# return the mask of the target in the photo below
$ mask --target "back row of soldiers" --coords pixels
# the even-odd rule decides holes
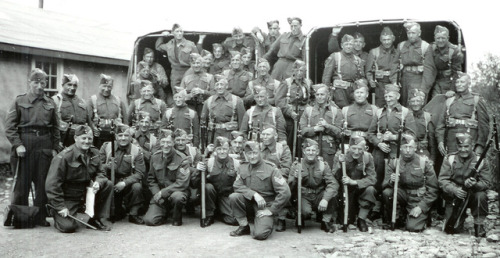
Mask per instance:
[[[153,96],[158,89],[152,81],[140,81],[140,97],[132,101],[128,109],[118,97],[111,94],[114,79],[102,74],[98,93],[85,102],[75,95],[78,80],[75,75],[64,75],[63,91],[52,100],[42,96],[46,74],[37,69],[29,76],[30,92],[17,98],[7,117],[7,136],[13,145],[13,158],[31,157],[19,163],[19,175],[35,183],[37,195],[36,206],[46,203],[44,179],[36,175],[47,173],[48,164],[32,164],[41,153],[51,157],[64,146],[68,147],[53,160],[46,185],[48,198],[55,208],[56,227],[64,232],[74,231],[76,224],[64,216],[76,212],[86,186],[92,185],[101,202],[110,206],[115,194],[114,219],[119,219],[123,199],[131,222],[155,225],[165,223],[168,209],[173,209],[173,225],[182,225],[182,206],[195,201],[201,171],[208,171],[213,189],[207,186],[208,217],[203,223],[208,226],[213,223],[215,199],[219,201],[219,211],[224,222],[241,226],[231,235],[240,235],[250,233],[245,211],[247,201],[254,206],[256,228],[253,237],[265,240],[273,228],[272,216],[278,217],[277,231],[285,231],[285,217],[296,176],[302,176],[302,203],[303,218],[308,218],[314,208],[323,213],[322,228],[328,232],[333,232],[340,183],[349,186],[349,203],[359,201],[358,229],[367,231],[366,220],[369,213],[382,212],[378,203],[382,199],[388,201],[391,195],[385,191],[393,185],[397,145],[402,146],[403,154],[401,164],[401,190],[406,188],[408,196],[402,195],[402,201],[408,205],[407,230],[422,231],[430,206],[437,196],[438,187],[432,164],[437,154],[436,145],[441,154],[446,155],[443,168],[448,165],[448,174],[441,172],[440,179],[443,191],[451,196],[463,197],[464,191],[458,187],[465,185],[482,194],[490,185],[488,166],[481,166],[481,178],[471,182],[469,169],[477,159],[470,149],[480,154],[486,144],[489,120],[483,100],[469,92],[470,78],[467,74],[456,73],[456,95],[447,99],[443,114],[437,114],[435,126],[430,115],[422,110],[427,94],[416,87],[408,93],[409,109],[399,104],[400,87],[377,80],[377,85],[383,85],[385,105],[381,108],[368,103],[369,88],[374,82],[342,75],[330,83],[314,85],[306,78],[306,63],[281,55],[280,45],[285,44],[295,53],[289,42],[304,36],[300,32],[301,19],[295,18],[290,21],[292,32],[273,44],[268,54],[278,52],[278,59],[272,72],[291,70],[291,77],[269,76],[270,64],[266,59],[258,59],[258,78],[251,81],[252,75],[236,77],[241,71],[241,53],[233,53],[229,70],[215,77],[207,73],[202,56],[191,55],[192,74],[185,75],[175,90],[172,107],[168,108],[164,101]],[[341,57],[335,53],[326,61],[334,66],[333,73],[346,66],[340,62],[353,59],[357,73],[362,74],[356,55],[348,53],[349,44],[355,46],[353,37],[343,36]],[[15,188],[18,205],[27,202],[29,186]],[[478,196],[482,209],[475,210],[477,225],[481,225],[485,215],[485,199]],[[112,210],[104,204],[96,214],[96,218],[110,218]],[[47,135],[52,140],[44,146],[32,145],[33,137],[44,141]],[[140,215],[142,202],[152,200],[143,219]],[[117,170],[115,182],[109,183],[112,163]],[[94,223],[104,229],[109,229],[109,224],[96,219]],[[185,44],[173,45],[173,53],[182,52]],[[344,156],[339,144],[352,146]],[[397,135],[401,129],[406,135],[399,145]],[[402,70],[419,74],[419,66]],[[348,169],[347,175],[340,174],[343,161]],[[92,138],[100,153],[88,145]],[[304,156],[302,161],[292,162],[292,158]],[[46,225],[45,215],[41,215],[40,224]],[[415,26],[407,26],[409,35]],[[209,159],[211,150],[218,154]],[[340,109],[337,100],[346,104]],[[83,178],[72,177],[75,172]]]

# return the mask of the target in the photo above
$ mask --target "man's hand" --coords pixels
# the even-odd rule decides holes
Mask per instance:
[[[391,150],[389,145],[385,143],[382,142],[377,145],[381,151],[382,150],[385,153],[389,153]]]
[[[202,44],[207,35],[203,34],[200,34],[199,37],[198,43]]]
[[[347,176],[343,176],[342,179],[342,183],[345,185],[357,185],[357,181],[352,179],[351,178]]]
[[[466,197],[467,193],[467,192],[461,189],[457,189],[457,191],[455,193],[456,197],[460,199],[464,199]]]
[[[341,26],[339,27],[333,27],[332,30],[332,34],[331,32],[332,36],[337,37],[340,32],[342,28]]]
[[[215,149],[215,145],[213,144],[209,144],[206,149],[207,152],[213,152]]]
[[[99,191],[100,187],[98,182],[94,182],[92,186],[93,190],[94,195],[95,194]]]
[[[52,157],[55,157],[57,155],[57,151],[56,150],[52,150]]]
[[[168,31],[164,31],[160,34],[162,34],[162,36],[168,36],[172,34]]]
[[[19,145],[16,149],[16,153],[18,157],[24,157],[26,152],[26,148],[22,145]]]
[[[268,209],[263,209],[265,210],[258,210],[256,214],[257,217],[260,218],[266,216],[272,216],[272,212]]]
[[[318,211],[321,211],[322,212],[326,210],[328,205],[328,201],[327,201],[324,199],[322,199],[319,204],[318,207]]]
[[[155,202],[159,204],[160,204],[160,202],[162,199],[162,195],[161,191],[157,192],[153,197]]]
[[[298,114],[293,111],[292,110],[291,117],[293,120],[297,120],[298,118]]]
[[[443,142],[439,142],[438,147],[438,149],[442,156],[445,156],[447,153],[445,146]]]
[[[475,150],[476,155],[480,156],[481,155],[483,151],[483,147],[479,145],[476,146],[474,152]]]
[[[416,218],[417,217],[419,217],[422,212],[421,208],[418,206],[415,207],[411,210],[409,215]]]
[[[477,180],[475,178],[471,177],[471,178],[466,179],[464,183],[464,184],[466,188],[470,188],[476,185],[477,184]]]
[[[257,203],[259,209],[264,209],[266,206],[266,202],[265,200],[260,194],[256,193],[254,194],[254,198]]]
[[[388,182],[393,183],[396,181],[396,173],[392,173],[390,177],[390,181]],[[398,179],[399,177],[401,175],[398,175]]]
[[[126,185],[125,182],[121,181],[119,182],[116,184],[115,184],[114,188],[115,192],[120,192],[124,189]]]
[[[370,87],[372,88],[376,88],[377,85],[375,81],[370,80],[369,83]]]
[[[397,140],[397,135],[396,135],[389,131],[387,131],[383,134],[383,138],[381,138],[385,141],[392,141]]]
[[[69,211],[68,208],[63,208],[62,210],[58,211],[58,213],[60,216],[65,218],[66,217],[69,215]]]
[[[345,160],[345,155],[343,154],[339,154],[338,158],[339,160],[339,162],[344,162]]]
[[[205,163],[201,162],[198,162],[196,168],[197,170],[202,171],[206,171],[207,167],[206,167]]]
[[[316,132],[323,132],[325,128],[323,126],[317,125],[313,127],[315,133]]]

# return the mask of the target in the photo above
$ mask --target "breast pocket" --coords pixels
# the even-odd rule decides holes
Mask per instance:
[[[191,48],[187,47],[183,47],[179,53],[179,59],[182,63],[183,65],[187,65],[186,66],[190,64],[190,58],[189,60],[190,55],[192,52]]]
[[[263,173],[261,172],[257,172],[256,174],[251,176],[251,184],[250,188],[256,191],[257,192],[262,193],[268,191],[269,188],[270,174]]]
[[[19,103],[18,105],[20,113],[21,113],[21,121],[25,122],[29,121],[33,111],[33,107],[35,107],[31,104],[25,103]]]
[[[418,186],[423,185],[423,183],[424,175],[422,170],[420,167],[416,168],[414,167],[410,173],[411,177],[410,180],[413,185]]]
[[[86,172],[85,174],[85,169],[83,164],[79,162],[69,162],[67,167],[66,180],[75,182],[78,181],[84,181],[88,176]]]

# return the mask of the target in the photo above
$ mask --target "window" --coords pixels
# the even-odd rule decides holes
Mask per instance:
[[[32,69],[39,68],[43,70],[48,76],[46,92],[48,96],[52,96],[58,93],[59,89],[58,90],[58,85],[60,85],[62,81],[62,60],[54,58],[40,57],[35,56],[32,60]]]

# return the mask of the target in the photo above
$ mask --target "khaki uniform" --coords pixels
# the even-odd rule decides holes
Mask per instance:
[[[220,59],[214,58],[214,60],[213,64],[210,68],[208,72],[213,75],[220,74],[222,74],[224,71],[225,70],[229,69],[229,65],[231,61],[231,60],[223,55]]]
[[[233,214],[236,219],[247,217],[247,207],[252,208],[255,213],[258,211],[257,203],[253,200],[255,192],[259,194],[266,200],[266,208],[272,212],[273,216],[255,217],[254,221],[255,225],[253,236],[255,239],[264,240],[268,238],[272,232],[274,219],[273,217],[278,215],[280,211],[290,199],[290,190],[286,181],[283,177],[278,169],[270,162],[263,160],[254,166],[247,162],[243,162],[237,170],[237,177],[233,184],[234,192],[229,197]]]
[[[109,97],[105,97],[100,94],[91,96],[91,97],[87,102],[87,109],[91,116],[94,125],[99,131],[99,136],[94,138],[94,147],[100,148],[104,142],[114,140],[114,138],[111,132],[111,126],[112,120],[115,125],[121,123],[128,124],[127,113],[127,108],[122,100],[114,95],[110,95]]]
[[[110,218],[110,212],[113,200],[113,186],[110,180],[108,180],[101,168],[99,157],[99,151],[93,147],[86,154],[72,145],[60,153],[54,158],[49,170],[45,186],[49,203],[57,209],[51,213],[54,219],[54,224],[55,228],[64,233],[69,233],[73,232],[77,229],[78,225],[76,221],[68,217],[62,217],[56,212],[66,208],[69,210],[69,214],[75,216],[77,212],[83,212],[85,202],[87,187],[91,187],[92,182],[99,182],[99,190],[95,196],[94,218],[98,219],[105,218]]]
[[[238,130],[242,121],[245,111],[243,100],[227,91],[224,96],[214,95],[207,99],[204,104],[202,113],[200,117],[202,121],[209,121],[209,124],[213,124],[214,130],[214,139],[219,136],[221,136],[231,139],[231,131]]]
[[[161,125],[161,129],[169,129],[173,131],[176,129],[182,129],[193,136],[192,143],[193,141],[194,146],[198,146],[200,142],[200,126],[197,112],[185,106],[181,107],[175,107],[167,109],[164,114]]]
[[[45,188],[45,181],[52,157],[52,151],[59,149],[60,139],[59,122],[55,104],[53,100],[47,97],[38,97],[30,93],[17,96],[14,102],[8,111],[5,123],[5,134],[7,138],[12,145],[11,154],[11,166],[14,172],[18,161],[19,163],[17,181],[14,191],[14,196],[12,204],[21,205],[28,205],[28,200],[31,184],[34,183],[35,187],[34,191],[35,193],[34,205],[40,208],[40,220],[44,223],[47,216],[45,206],[47,199]],[[27,149],[24,158],[17,157],[16,148],[22,145]]]
[[[365,67],[365,71],[367,80],[371,82],[374,81],[376,85],[375,92],[375,103],[371,103],[379,107],[383,107],[385,104],[384,93],[385,95],[385,84],[397,84],[397,72],[399,64],[399,60],[398,58],[399,54],[393,46],[386,50],[383,46],[380,46],[371,50],[370,50]]]
[[[54,101],[59,117],[60,121],[59,126],[61,138],[61,142],[64,147],[68,147],[74,143],[74,132],[75,128],[79,125],[92,125],[92,121],[88,112],[86,102],[81,98],[75,95],[71,96],[61,93],[51,97]],[[71,128],[68,128],[71,122]]]
[[[433,203],[437,198],[439,189],[436,175],[433,167],[427,158],[415,154],[413,158],[407,161],[403,158],[400,158],[399,174],[400,173],[398,192],[397,194],[398,202],[401,208],[401,212],[400,216],[405,216],[401,214],[407,214],[406,219],[406,229],[410,231],[419,231],[423,230],[426,224],[428,213]],[[383,183],[383,199],[387,214],[392,214],[392,208],[394,188],[393,184],[389,183],[390,177],[396,170],[396,161],[392,160],[389,164]],[[417,206],[421,207],[422,213],[417,218],[409,215],[410,211]],[[420,160],[425,158],[425,163]]]
[[[244,36],[242,44],[237,44],[235,40],[231,37],[226,38],[224,42],[222,44],[227,53],[234,51],[240,52],[244,48],[250,48],[250,49],[253,53],[255,49],[255,41],[252,37],[248,36]]]
[[[449,43],[442,49],[438,48],[435,43],[430,46],[432,46],[432,53],[435,66],[434,65],[435,70],[433,72],[436,77],[435,84],[431,93],[432,98],[438,94],[444,94],[448,91],[455,91],[455,81],[457,78],[457,72],[462,71],[462,66],[464,61],[464,57],[460,49],[456,45]]]
[[[254,136],[261,133],[263,129],[264,125],[273,125],[276,129],[278,137],[277,141],[286,141],[286,131],[285,125],[286,125],[284,117],[279,108],[268,105],[264,107],[257,106],[253,106],[248,110],[246,111],[241,123],[240,131],[250,136],[249,139],[258,140]]]
[[[276,95],[277,90],[280,85],[280,83],[278,80],[274,80],[270,75],[267,75],[263,77],[258,77],[255,79],[249,82],[245,96],[246,101],[252,104],[253,105],[255,104],[254,97],[254,93],[255,86],[265,87],[268,97],[268,101],[270,105],[275,106],[276,106],[275,93]]]
[[[160,128],[161,120],[164,115],[167,108],[166,103],[162,100],[154,98],[148,100],[142,98],[132,101],[128,109],[127,118],[129,125],[138,127],[137,123],[139,122],[139,115],[141,111],[146,112],[150,115],[153,125],[153,129],[156,130]]]
[[[289,32],[285,33],[281,34],[279,38],[273,43],[263,58],[268,60],[270,63],[276,57],[278,57],[278,61],[274,64],[271,75],[272,78],[281,81],[292,76],[293,71],[292,67],[293,63],[297,60],[305,60],[305,51],[302,51],[306,40],[306,36],[301,32],[297,35],[293,35]]]
[[[232,94],[237,96],[241,98],[244,98],[248,87],[249,82],[253,79],[253,74],[247,71],[241,69],[237,70],[230,69],[232,70],[227,70],[223,73],[226,77],[228,81],[228,89]],[[245,105],[249,105],[246,102]]]
[[[435,161],[436,156],[437,146],[435,138],[435,127],[433,121],[432,115],[429,113],[422,110],[418,112],[413,112],[414,120],[415,118],[416,131],[417,153],[420,155],[424,155],[428,157],[431,161]]]
[[[347,129],[345,132],[344,143],[348,144],[350,136],[361,136],[368,140],[368,131],[372,123],[376,123],[377,117],[377,112],[378,108],[374,105],[370,105],[366,100],[363,104],[354,103],[346,107],[342,108],[342,113],[343,121],[347,123]]]
[[[215,93],[214,91],[215,83],[214,76],[208,73],[203,72],[199,73],[195,73],[191,75],[188,75],[183,78],[181,82],[180,87],[186,90],[187,94],[186,98],[186,102],[189,108],[195,110],[199,114],[201,113],[204,101],[209,97]],[[198,88],[204,90],[206,94],[202,94],[194,96],[191,92],[194,88]]]

